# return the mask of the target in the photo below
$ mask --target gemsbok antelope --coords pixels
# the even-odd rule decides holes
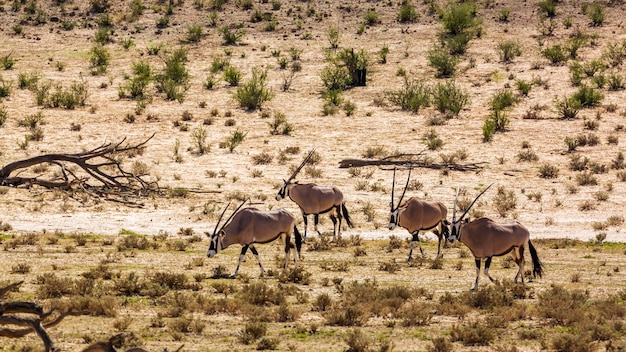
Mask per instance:
[[[479,280],[481,260],[485,259],[484,273],[492,282],[496,281],[489,274],[489,268],[493,256],[502,256],[511,252],[514,260],[518,266],[518,271],[514,280],[516,284],[519,277],[524,285],[524,279],[523,275],[525,262],[524,247],[528,245],[533,265],[533,276],[543,276],[543,266],[538,257],[537,252],[531,241],[528,229],[518,222],[498,223],[486,217],[479,218],[470,222],[468,218],[463,222],[465,216],[480,196],[492,186],[490,185],[478,195],[460,217],[456,220],[456,207],[458,196],[458,187],[454,203],[453,218],[450,225],[448,241],[453,242],[457,240],[466,245],[475,257],[476,271],[476,277],[475,282],[471,290],[477,289]]]
[[[302,238],[295,224],[296,220],[292,214],[283,209],[268,211],[263,211],[250,207],[239,210],[247,200],[240,205],[220,227],[220,223],[230,203],[226,207],[220,216],[210,240],[210,245],[207,254],[209,258],[214,256],[221,250],[233,244],[241,244],[242,248],[236,270],[230,277],[235,277],[248,249],[250,249],[258,261],[262,277],[265,272],[254,244],[263,244],[271,242],[280,237],[283,239],[285,255],[284,270],[288,264],[290,251],[294,250],[294,246],[290,241],[292,231],[295,235],[295,248],[294,259],[297,267],[300,256]]]
[[[412,236],[411,245],[407,261],[413,260],[412,254],[415,244],[418,243],[422,257],[425,257],[419,238],[419,233],[431,231],[438,237],[438,250],[436,260],[440,257],[443,241],[444,243],[444,231],[447,231],[447,208],[443,203],[435,201],[429,201],[421,200],[415,197],[411,197],[404,204],[402,202],[410,181],[411,171],[410,167],[406,185],[396,207],[394,207],[395,175],[396,170],[394,167],[390,207],[390,221],[388,226],[389,230],[393,230],[397,226],[407,229]]]
[[[314,150],[311,150],[302,162],[285,182],[276,195],[276,200],[279,201],[287,196],[298,205],[302,213],[304,224],[304,234],[303,241],[306,241],[307,231],[308,215],[314,214],[314,229],[321,235],[318,229],[319,215],[335,210],[336,215],[331,213],[330,217],[333,224],[333,236],[334,240],[340,239],[342,219],[344,217],[349,227],[353,227],[348,211],[345,205],[343,194],[336,186],[319,186],[313,183],[303,184],[292,182],[303,167],[312,157]]]

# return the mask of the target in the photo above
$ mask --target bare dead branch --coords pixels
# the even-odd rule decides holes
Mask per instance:
[[[94,197],[110,200],[130,205],[142,205],[130,200],[156,193],[161,194],[161,190],[157,183],[148,181],[124,169],[121,164],[121,157],[130,153],[135,153],[142,150],[149,140],[153,138],[154,134],[145,140],[136,144],[124,144],[126,138],[115,144],[109,142],[88,151],[71,154],[45,154],[9,163],[0,169],[0,185],[16,187],[29,187],[36,185],[48,189],[58,189],[71,193],[78,191],[83,191]],[[40,175],[34,176],[21,176],[22,171],[39,164],[51,164],[60,170],[58,176],[45,178]],[[71,165],[78,166],[78,170],[71,169]]]
[[[25,281],[18,281],[20,282],[13,283],[1,288],[0,289],[0,298],[4,297],[9,291],[12,291],[19,287]]]
[[[59,312],[54,311],[44,312],[41,306],[32,302],[0,302],[0,326],[8,325],[25,326],[28,328],[18,329],[2,328],[0,331],[0,337],[19,338],[35,331],[44,344],[45,351],[53,351],[55,347],[45,328],[52,327],[59,324],[65,317],[90,314],[86,311],[76,311],[72,310],[58,314],[53,320],[43,323],[41,322]],[[20,286],[23,282],[17,282],[0,288],[0,296],[5,293],[14,289]],[[16,313],[21,315],[18,316],[4,314],[13,314]],[[33,315],[31,318],[23,315],[28,314]]]
[[[376,166],[380,167],[391,166],[399,166],[411,168],[447,169],[457,171],[479,171],[483,169],[484,162],[478,163],[461,164],[455,163],[432,163],[424,157],[424,153],[422,152],[415,154],[399,154],[379,159],[344,159],[339,162],[339,168],[363,167],[368,166]]]

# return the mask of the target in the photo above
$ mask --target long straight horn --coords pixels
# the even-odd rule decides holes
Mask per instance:
[[[222,226],[223,229],[240,209],[249,199],[247,197],[235,210],[224,223]]]
[[[456,194],[454,202],[453,211],[453,218],[452,216],[453,223],[456,219],[456,214],[457,204],[459,192],[459,187],[457,186],[456,190]]]
[[[293,179],[294,179],[304,166],[310,160],[313,155],[314,151],[315,153],[315,148],[310,151],[301,163],[292,174],[288,179],[286,182],[288,183]]]
[[[391,209],[393,212],[394,204],[394,199],[395,181],[396,167],[394,167],[393,172],[393,178],[391,194],[391,201],[390,203]]]
[[[231,203],[230,200],[229,202],[226,207],[225,207],[218,220],[215,227],[213,234],[216,234],[220,223],[224,215]]]
[[[412,168],[409,168],[409,172],[408,174],[407,181],[402,194],[398,203],[398,207],[400,206],[407,189],[410,181],[411,173]]]
[[[492,183],[479,194],[469,206],[461,216],[459,219],[459,221],[463,219],[466,214],[468,213],[471,208],[479,198],[481,196],[494,184]]]

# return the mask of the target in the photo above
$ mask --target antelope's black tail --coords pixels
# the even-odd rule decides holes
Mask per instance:
[[[296,248],[298,259],[300,259],[300,253],[302,245],[302,237],[296,225],[294,225],[294,233]]]
[[[533,264],[533,276],[535,277],[537,276],[542,277],[544,270],[544,269],[543,265],[539,259],[537,252],[531,241],[529,239],[528,243],[531,256]]]
[[[343,217],[346,221],[347,225],[351,228],[353,228],[353,225],[349,216],[348,210],[347,209],[344,202],[343,204],[342,202],[341,207]]]

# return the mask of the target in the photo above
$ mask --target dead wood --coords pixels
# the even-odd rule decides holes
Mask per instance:
[[[53,311],[45,312],[41,306],[32,302],[0,302],[0,326],[10,325],[23,326],[27,327],[22,329],[0,328],[0,337],[20,338],[30,333],[35,332],[43,342],[46,352],[55,350],[54,344],[45,329],[59,324],[65,317],[69,316],[84,315],[89,313],[84,311],[69,311],[60,313],[52,321],[41,322],[57,313]],[[23,282],[17,282],[0,288],[0,297],[8,292],[20,286]],[[21,315],[11,315],[17,313]]]
[[[352,168],[370,166],[376,166],[381,167],[388,166],[412,168],[449,169],[447,170],[462,171],[474,171],[474,172],[482,170],[484,162],[478,163],[458,164],[460,163],[434,163],[422,152],[418,153],[408,154],[398,154],[379,159],[344,159],[339,162],[339,168]]]
[[[124,157],[139,154],[144,150],[147,143],[154,135],[154,134],[142,142],[135,144],[124,144],[125,138],[117,143],[106,143],[93,149],[84,152],[69,154],[61,153],[40,155],[26,159],[16,161],[6,165],[0,169],[0,185],[15,187],[29,187],[36,185],[48,189],[58,189],[74,195],[83,191],[94,197],[124,203],[130,205],[137,205],[137,202],[130,200],[161,192],[156,182],[150,182],[124,169],[121,164]],[[30,168],[42,164],[52,165],[58,168],[57,172],[47,172],[43,175],[36,175],[22,176],[21,174]]]

